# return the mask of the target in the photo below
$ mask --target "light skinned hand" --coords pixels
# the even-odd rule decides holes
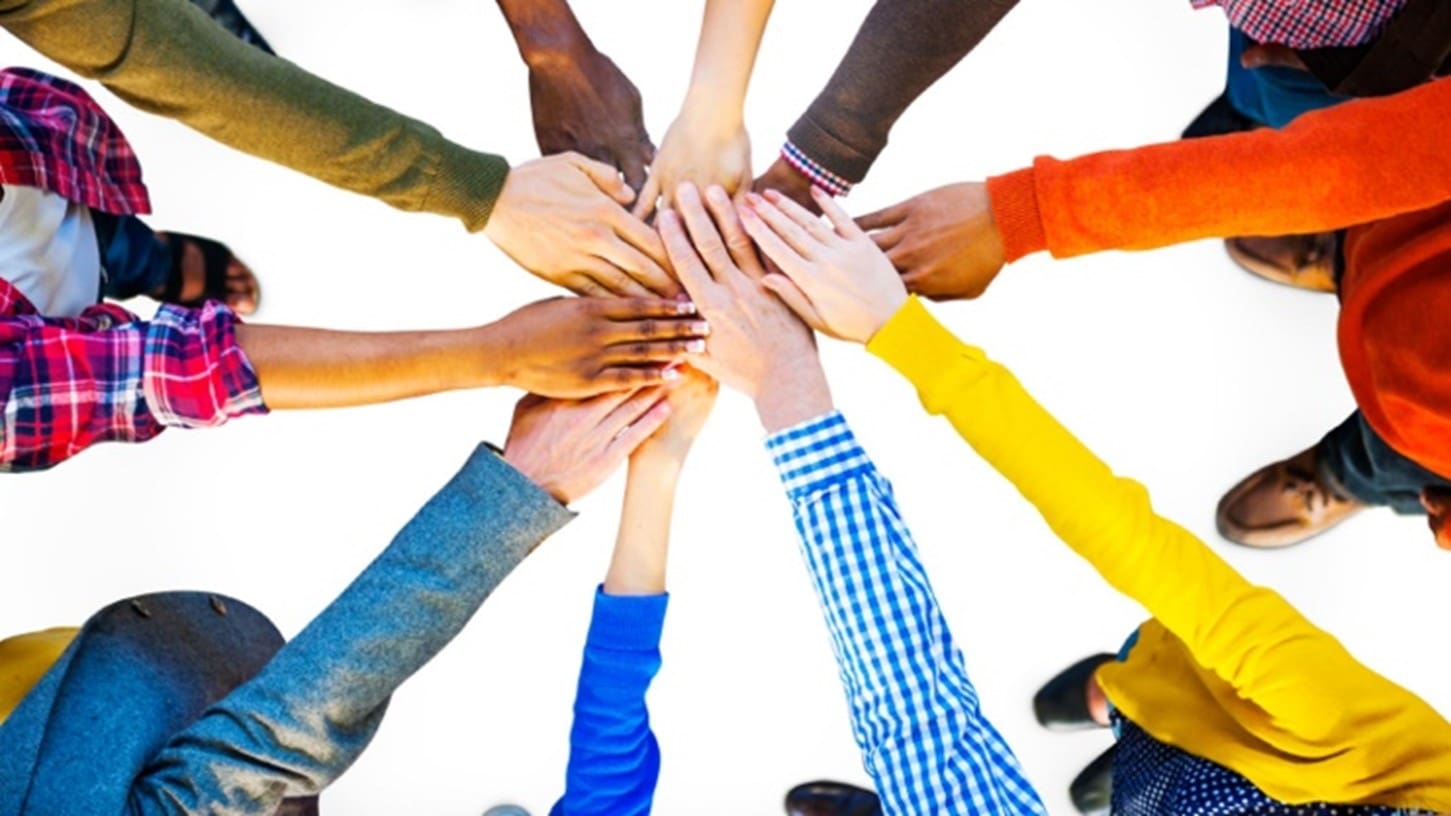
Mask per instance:
[[[656,387],[630,392],[618,392],[584,400],[551,400],[531,394],[522,398],[516,406],[503,458],[513,467],[565,506],[596,489],[638,446],[658,430],[671,415],[667,388]]]
[[[840,338],[865,344],[901,307],[909,297],[901,278],[883,253],[842,208],[823,191],[815,190],[812,195],[827,217],[824,221],[776,191],[768,191],[764,197],[751,194],[740,211],[744,228],[780,272],[767,276],[763,283],[814,328]]]
[[[640,297],[654,295],[673,297],[681,290],[666,269],[667,260],[658,236],[649,226],[624,208],[636,199],[634,191],[620,178],[616,168],[571,152],[529,161],[511,170],[484,233],[509,256],[537,276],[583,295]]]
[[[675,205],[674,191],[683,183],[694,183],[700,190],[716,184],[731,194],[750,189],[752,172],[749,137],[740,120],[726,121],[711,113],[696,113],[686,109],[675,121],[667,132],[650,170],[650,176],[635,205],[634,214],[641,218],[648,217],[663,195],[665,209]]]
[[[692,303],[679,300],[560,297],[525,305],[487,328],[492,361],[507,361],[500,382],[548,397],[579,398],[661,384],[681,376],[676,367],[690,354],[703,352],[709,328]]]
[[[532,59],[529,64],[529,87],[536,138],[542,154],[549,155],[573,151],[616,168],[632,190],[639,191],[647,179],[646,169],[655,157],[655,148],[644,125],[641,96],[637,88],[609,57],[600,52],[585,40],[561,55],[550,55],[551,59]]]
[[[986,185],[979,183],[960,183],[937,188],[898,204],[857,218],[857,224],[868,232],[901,274],[909,291],[937,301],[977,298],[990,285],[1006,262],[1001,234],[995,221]]]
[[[699,311],[712,326],[705,355],[691,359],[692,363],[721,382],[757,400],[764,389],[804,368],[819,367],[814,339],[810,330],[784,303],[761,284],[766,274],[752,242],[741,225],[734,205],[723,187],[709,188],[704,203],[696,186],[685,183],[676,190],[677,210],[661,212],[658,224],[673,266]]]
[[[632,457],[632,463],[658,463],[678,466],[682,464],[692,445],[709,416],[714,405],[719,388],[717,381],[699,370],[687,365],[679,369],[680,377],[668,397],[671,408],[671,418],[635,451]]]

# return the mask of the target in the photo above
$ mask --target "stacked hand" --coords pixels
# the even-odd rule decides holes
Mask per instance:
[[[765,173],[754,181],[752,189],[755,193],[764,194],[769,190],[773,190],[789,198],[809,211],[819,214],[820,210],[813,196],[814,183],[784,159],[778,156]]]
[[[508,366],[495,378],[500,382],[552,397],[585,397],[615,390],[631,390],[679,378],[675,367],[689,355],[704,350],[708,325],[696,316],[694,304],[678,300],[591,298],[570,297],[547,300],[527,305],[486,328],[490,360]]]
[[[616,168],[630,188],[638,192],[646,180],[646,169],[654,158],[655,148],[644,126],[641,97],[638,90],[609,57],[601,53],[585,40],[559,54],[551,52],[546,57],[536,56],[529,61],[529,84],[536,137],[542,155],[549,155],[573,151]]]
[[[961,183],[934,189],[891,207],[860,217],[857,222],[873,239],[900,272],[908,290],[934,300],[972,299],[982,294],[1005,264],[1002,237],[995,222],[986,186],[979,183]]]
[[[650,171],[650,176],[633,211],[641,218],[648,217],[663,195],[665,208],[675,205],[674,191],[683,183],[691,183],[703,188],[717,184],[730,195],[750,188],[752,171],[749,138],[739,117],[730,117],[705,106],[689,104],[668,130]]]
[[[576,292],[589,295],[674,296],[680,288],[666,270],[666,257],[658,235],[624,207],[636,199],[634,191],[620,178],[615,168],[573,152],[534,160],[511,170],[485,232],[504,252],[535,275]]]

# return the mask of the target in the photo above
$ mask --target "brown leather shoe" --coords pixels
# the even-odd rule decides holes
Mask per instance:
[[[1366,506],[1348,495],[1316,462],[1316,448],[1312,447],[1288,459],[1263,467],[1236,485],[1220,500],[1216,514],[1217,529],[1223,537],[1235,543],[1258,548],[1279,548],[1297,544],[1335,526]]]
[[[1305,235],[1230,238],[1225,241],[1226,250],[1232,259],[1240,266],[1253,274],[1271,281],[1312,291],[1332,293],[1337,290],[1334,272],[1337,236],[1334,232]]]

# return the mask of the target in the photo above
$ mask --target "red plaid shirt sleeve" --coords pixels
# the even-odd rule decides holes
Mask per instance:
[[[235,339],[236,316],[222,304],[210,302],[198,310],[164,305],[149,323],[113,304],[93,306],[77,318],[43,318],[15,287],[0,280],[0,467],[0,471],[29,471],[49,468],[102,441],[145,442],[169,426],[211,427],[243,415],[266,413],[255,371]]]

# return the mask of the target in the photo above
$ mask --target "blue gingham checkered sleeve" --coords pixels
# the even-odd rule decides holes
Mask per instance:
[[[909,532],[898,511],[889,483],[879,474],[839,412],[833,412],[770,436],[767,441],[792,505],[804,555],[828,625],[850,709],[854,733],[887,814],[1046,814],[1044,807],[1012,751],[982,712],[962,655],[953,642]]]

